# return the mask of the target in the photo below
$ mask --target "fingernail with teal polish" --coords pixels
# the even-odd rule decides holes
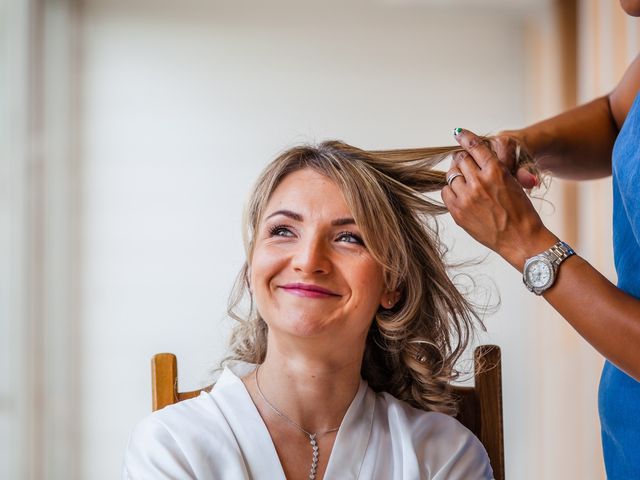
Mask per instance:
[[[454,136],[458,136],[461,132],[462,134],[462,129],[460,128],[455,128],[453,132],[454,134]]]

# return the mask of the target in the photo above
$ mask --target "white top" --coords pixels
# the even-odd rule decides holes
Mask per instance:
[[[180,402],[153,413],[138,424],[131,435],[125,455],[123,480],[154,479],[286,480],[274,446],[267,429],[240,377],[255,369],[255,365],[239,364],[225,369],[211,393],[203,392],[198,397]],[[375,393],[363,379],[358,390],[339,428],[324,476],[326,480],[368,479],[401,480],[427,479],[440,480],[472,480],[493,478],[487,454],[479,440],[455,419],[443,414],[418,410],[386,393]]]

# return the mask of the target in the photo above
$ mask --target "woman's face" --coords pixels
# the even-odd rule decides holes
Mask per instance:
[[[382,268],[370,254],[361,239],[360,230],[354,221],[340,189],[333,181],[311,169],[303,169],[287,175],[272,194],[256,234],[254,249],[250,266],[250,282],[259,312],[272,330],[300,337],[316,337],[329,335],[333,338],[348,341],[364,340],[375,313],[381,303],[392,298],[384,292]]]

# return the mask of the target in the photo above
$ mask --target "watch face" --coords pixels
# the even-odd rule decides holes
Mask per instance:
[[[530,285],[535,288],[539,288],[543,287],[549,283],[552,277],[552,272],[551,267],[546,261],[538,260],[531,263],[528,267],[526,273],[527,280]]]

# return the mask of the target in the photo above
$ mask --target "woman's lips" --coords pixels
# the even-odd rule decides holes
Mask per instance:
[[[310,298],[316,298],[339,297],[340,295],[329,290],[325,288],[314,285],[309,284],[295,283],[283,285],[280,287],[287,292],[298,296]]]

